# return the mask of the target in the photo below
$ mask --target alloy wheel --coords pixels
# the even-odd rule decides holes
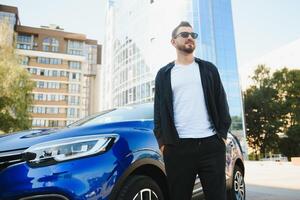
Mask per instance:
[[[134,197],[133,200],[159,200],[158,196],[157,195],[153,190],[147,188],[145,189],[140,190]]]
[[[243,176],[241,172],[240,171],[236,171],[234,178],[234,188],[235,196],[237,200],[245,200],[245,185]]]

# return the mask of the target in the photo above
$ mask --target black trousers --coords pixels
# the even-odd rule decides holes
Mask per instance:
[[[170,200],[190,200],[192,196],[196,175],[199,176],[206,200],[225,200],[226,198],[225,162],[225,156],[226,146],[222,139],[215,135],[205,138],[193,139],[195,138],[180,139],[179,143],[175,145],[166,145],[163,153],[170,193]]]

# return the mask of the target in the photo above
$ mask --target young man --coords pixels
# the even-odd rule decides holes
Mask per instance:
[[[157,74],[155,81],[154,124],[155,124],[154,131],[156,137],[161,151],[163,153],[170,192],[170,200],[190,200],[191,198],[196,175],[200,178],[206,200],[226,200],[225,157],[227,132],[231,123],[226,97],[217,68],[212,63],[195,58],[193,54],[196,44],[197,33],[194,33],[191,25],[187,22],[182,22],[173,30],[171,43],[176,48],[177,56],[176,60],[161,68]]]

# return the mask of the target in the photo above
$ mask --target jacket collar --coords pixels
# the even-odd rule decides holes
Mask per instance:
[[[175,61],[173,61],[169,63],[166,67],[164,71],[165,73],[172,69],[175,65]],[[195,61],[199,66],[201,62],[201,61],[202,60],[196,57],[194,57]]]

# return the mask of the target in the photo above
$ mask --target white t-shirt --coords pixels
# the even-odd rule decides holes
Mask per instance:
[[[209,120],[209,117],[205,103],[204,95],[202,86],[200,73],[198,64],[194,61],[192,64],[186,65],[181,65],[175,64],[171,71],[171,83],[173,94],[174,121],[176,128],[180,138],[202,138],[211,136],[215,134],[213,131],[212,126]]]

